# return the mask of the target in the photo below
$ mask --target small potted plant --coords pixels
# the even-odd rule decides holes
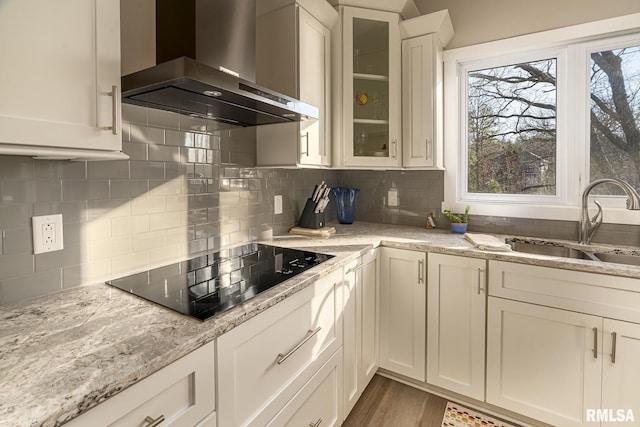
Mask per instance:
[[[457,233],[464,233],[467,231],[468,221],[468,214],[471,206],[467,206],[463,214],[457,214],[453,213],[448,209],[443,211],[444,216],[450,221],[451,228],[452,232]]]

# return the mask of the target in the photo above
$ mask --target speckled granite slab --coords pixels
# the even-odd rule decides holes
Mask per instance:
[[[252,317],[378,245],[524,263],[630,277],[640,278],[640,268],[636,267],[511,252],[501,253],[484,252],[474,248],[463,237],[444,230],[428,230],[414,227],[358,223],[349,226],[335,224],[338,233],[328,238],[313,238],[293,235],[277,236],[265,243],[306,249],[336,255],[333,259],[311,269],[227,312],[203,322],[176,313],[102,284],[82,287],[0,309],[0,426],[56,426],[78,415]]]

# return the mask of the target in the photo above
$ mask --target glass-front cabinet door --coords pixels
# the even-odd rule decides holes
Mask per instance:
[[[401,91],[400,80],[401,58],[401,45],[398,24],[399,19],[397,14],[356,8],[344,7],[343,12],[343,70],[343,97],[344,127],[343,156],[344,166],[360,166],[401,167],[400,131]]]

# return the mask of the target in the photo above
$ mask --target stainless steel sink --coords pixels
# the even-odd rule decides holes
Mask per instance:
[[[509,244],[514,251],[519,252],[551,256],[575,259],[589,260],[598,262],[613,263],[628,265],[640,266],[640,250],[636,250],[612,248],[602,246],[590,245],[585,247],[585,245],[535,239],[511,238],[506,238],[505,243]]]

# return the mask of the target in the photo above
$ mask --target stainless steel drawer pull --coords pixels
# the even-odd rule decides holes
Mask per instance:
[[[150,416],[146,416],[144,420],[148,424],[143,427],[155,427],[162,423],[165,419],[164,415],[160,415],[158,418],[154,419]]]
[[[285,361],[291,356],[301,347],[321,330],[321,327],[318,327],[314,330],[309,330],[306,335],[305,338],[286,354],[284,355],[280,353],[276,360],[277,364],[281,364]]]
[[[599,328],[595,327],[593,329],[594,340],[593,355],[594,359],[597,359],[598,343],[598,329]]]
[[[397,140],[393,140],[392,142],[393,150],[393,154],[392,156],[393,158],[397,158]]]
[[[422,260],[418,260],[418,283],[424,283],[423,268],[424,270],[424,261]]]
[[[312,427],[319,427],[322,421],[322,418],[320,418],[314,423],[309,423],[309,426]]]
[[[482,270],[481,268],[477,268],[477,294],[480,295],[481,293],[482,288],[481,287],[481,280]]]
[[[120,123],[118,119],[119,115],[120,102],[119,89],[118,85],[113,85],[112,90],[108,95],[112,97],[112,126],[106,127],[105,130],[111,130],[114,135],[120,134]]]
[[[611,359],[611,363],[614,364],[616,363],[616,349],[617,335],[614,331],[611,335],[612,337],[612,346]]]

